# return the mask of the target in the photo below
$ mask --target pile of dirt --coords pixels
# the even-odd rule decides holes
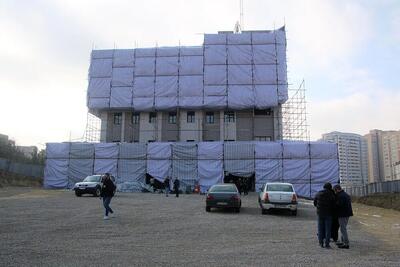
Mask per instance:
[[[356,197],[352,196],[352,200],[355,202],[361,203],[367,205],[380,207],[384,208],[397,210],[400,211],[400,193],[381,193],[363,197]]]
[[[43,178],[29,177],[21,175],[5,172],[0,170],[0,187],[13,186],[35,187],[42,187],[43,185]]]

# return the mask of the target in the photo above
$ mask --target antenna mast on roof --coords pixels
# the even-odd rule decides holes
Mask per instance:
[[[234,32],[237,33],[241,33],[242,30],[244,30],[243,12],[243,0],[238,1],[240,2],[240,17],[239,21],[236,22]]]

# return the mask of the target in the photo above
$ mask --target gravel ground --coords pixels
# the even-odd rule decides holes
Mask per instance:
[[[400,256],[397,249],[365,231],[356,218],[352,218],[349,228],[351,246],[350,250],[341,250],[335,247],[330,250],[320,248],[316,239],[316,221],[315,210],[309,201],[302,201],[299,207],[298,216],[294,217],[284,212],[262,216],[257,204],[257,197],[254,193],[243,197],[242,211],[238,214],[224,211],[205,212],[203,195],[182,195],[178,198],[171,196],[167,198],[160,194],[142,194],[120,193],[113,199],[111,206],[115,211],[116,217],[107,221],[103,220],[102,202],[97,198],[89,197],[75,197],[72,191],[50,191],[34,189],[1,188],[0,193],[0,266],[90,266],[94,265],[117,266],[303,266],[400,266]]]

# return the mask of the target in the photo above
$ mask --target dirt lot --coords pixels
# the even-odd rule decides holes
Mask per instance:
[[[365,206],[359,204],[355,206],[356,216],[352,218],[349,228],[351,243],[351,250],[341,250],[337,248],[330,250],[319,248],[316,238],[316,218],[314,209],[310,201],[302,201],[297,218],[285,213],[277,213],[270,215],[261,215],[254,193],[243,197],[243,208],[240,214],[221,211],[206,213],[204,209],[204,196],[194,195],[183,195],[179,198],[157,194],[140,194],[120,193],[113,200],[111,206],[116,210],[116,217],[104,222],[102,205],[98,198],[88,197],[76,198],[71,190],[49,191],[38,189],[16,188],[1,188],[0,193],[0,266],[76,266],[80,265],[153,266],[272,266],[280,265],[295,266],[400,266],[399,242],[386,238],[394,233],[387,235],[378,234],[368,226],[370,219],[386,218],[375,210],[364,211]],[[400,215],[389,213],[394,226]],[[377,230],[381,222],[376,222]]]

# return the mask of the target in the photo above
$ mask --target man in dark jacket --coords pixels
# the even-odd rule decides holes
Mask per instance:
[[[335,197],[332,191],[332,186],[330,183],[326,183],[323,190],[317,193],[314,199],[314,205],[317,209],[318,221],[318,236],[320,247],[331,248],[329,244],[330,242],[331,234],[332,214],[335,203]]]
[[[170,180],[169,176],[167,176],[164,181],[164,184],[166,196],[167,198],[170,190]]]
[[[179,198],[179,194],[180,182],[178,178],[175,178],[174,185],[173,187],[177,198],[178,196]]]
[[[104,220],[108,220],[109,218],[108,214],[110,213],[112,214],[114,213],[110,206],[109,207],[112,198],[114,195],[114,194],[116,187],[111,179],[110,174],[108,173],[106,173],[103,178],[103,183],[101,192],[101,196],[103,199],[103,205],[105,209],[105,213]]]
[[[333,208],[332,215],[332,220],[331,233],[331,237],[336,244],[336,245],[340,245],[341,244],[338,240],[339,223],[337,213],[337,209],[336,204],[335,204]],[[335,198],[335,203],[336,203],[337,197],[337,196],[334,190],[332,188],[332,193],[334,194]]]
[[[349,249],[349,241],[347,231],[347,226],[349,219],[349,217],[353,216],[353,214],[350,196],[345,192],[342,189],[340,185],[335,185],[334,189],[337,195],[336,205],[337,207],[337,213],[340,227],[341,237],[343,244],[338,246],[339,248],[348,249]]]

